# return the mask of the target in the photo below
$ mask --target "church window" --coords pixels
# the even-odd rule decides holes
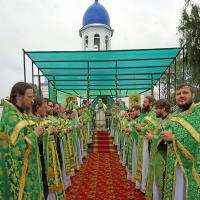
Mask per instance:
[[[88,49],[88,36],[86,35],[84,39],[85,46],[84,44],[85,49],[83,50],[87,51]]]
[[[100,49],[100,35],[99,34],[95,34],[94,37],[94,50],[99,51]]]
[[[109,48],[109,39],[107,35],[105,38],[105,49],[108,50]]]

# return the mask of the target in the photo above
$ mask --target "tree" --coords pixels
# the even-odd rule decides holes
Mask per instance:
[[[181,83],[182,83],[183,78],[183,60],[182,55],[179,55],[176,59],[176,69],[175,66],[175,61],[170,67],[170,71],[169,68],[163,76],[162,76],[160,81],[161,85],[161,94],[162,98],[167,98],[172,104],[173,106],[175,103],[175,90],[176,90],[175,86]],[[189,77],[189,73],[187,67],[185,70],[186,77]],[[170,74],[170,78],[169,76]],[[170,95],[170,99],[169,97]]]
[[[200,8],[199,3],[194,3],[194,2],[190,0],[185,0],[185,5],[183,9],[179,27],[178,28],[179,33],[180,37],[180,43],[183,47],[185,45],[186,76],[186,81],[192,85],[195,88],[196,92],[197,98],[200,98]]]

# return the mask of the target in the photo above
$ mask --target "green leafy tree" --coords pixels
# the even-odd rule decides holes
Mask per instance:
[[[176,64],[175,66],[175,61],[170,67],[170,71],[169,68],[163,76],[162,75],[161,82],[161,94],[162,98],[166,98],[173,104],[175,104],[175,90],[176,85],[177,85],[183,82],[183,62],[182,55],[179,55],[176,60]],[[188,78],[189,77],[187,67],[185,70],[185,75],[186,73]],[[176,72],[176,76],[175,74]],[[169,76],[170,74],[170,78]],[[170,87],[170,91],[169,89]]]
[[[199,99],[200,97],[200,3],[196,1],[196,2],[190,0],[186,0],[185,3],[182,13],[180,24],[178,28],[179,33],[180,37],[180,43],[182,46],[185,45],[186,69],[185,80],[189,83],[195,88],[197,99]]]

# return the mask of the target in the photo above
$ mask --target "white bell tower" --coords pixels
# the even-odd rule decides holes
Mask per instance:
[[[98,1],[99,0],[95,0],[95,1],[86,11],[83,18],[83,27],[79,30],[79,34],[82,39],[82,50],[85,51],[91,51],[110,50],[111,48],[111,39],[114,30],[110,27],[110,20],[109,15],[107,11]]]

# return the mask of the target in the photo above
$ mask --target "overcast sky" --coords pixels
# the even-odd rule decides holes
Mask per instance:
[[[23,79],[23,68],[22,49],[29,50],[81,50],[81,39],[79,36],[79,30],[82,26],[82,19],[85,11],[95,0],[0,0],[0,98],[8,96],[11,88],[14,83]],[[114,30],[114,34],[111,43],[113,49],[155,48],[168,47],[174,47],[179,46],[177,31],[182,9],[184,4],[184,0],[98,0],[107,10],[109,14],[111,22],[111,26]],[[27,71],[28,81],[31,82],[31,65],[29,65],[29,70]],[[29,63],[27,58],[27,65]]]

